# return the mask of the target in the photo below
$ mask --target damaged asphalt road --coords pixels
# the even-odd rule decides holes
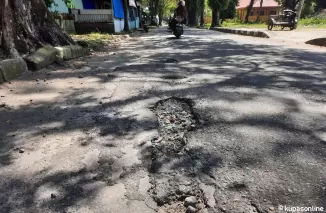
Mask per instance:
[[[26,212],[149,213],[183,213],[197,212],[202,213],[279,212],[278,205],[326,207],[326,77],[325,73],[326,61],[325,49],[306,45],[300,46],[271,40],[238,36],[203,30],[188,29],[182,39],[173,39],[161,29],[156,29],[138,38],[133,37],[115,48],[107,47],[105,51],[68,62],[65,66],[54,65],[35,73],[27,73],[8,84],[0,84],[0,212]]]

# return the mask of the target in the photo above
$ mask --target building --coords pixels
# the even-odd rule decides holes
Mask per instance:
[[[77,34],[97,32],[117,33],[123,31],[124,25],[124,16],[123,5],[122,0],[73,0],[73,8],[69,9],[67,7],[63,2],[63,0],[55,0],[55,3],[50,10],[65,13],[68,11],[74,16],[74,21],[75,29]],[[130,29],[135,29],[140,27],[140,5],[134,0],[129,0],[129,15],[128,20]]]
[[[275,0],[263,0],[263,3],[261,8],[260,6],[261,0],[255,0],[252,10],[249,17],[249,22],[253,22],[257,21],[257,17],[259,16],[259,21],[266,21],[268,20],[270,15],[275,15],[280,13],[281,7]],[[238,7],[236,8],[237,12],[237,16],[239,20],[244,21],[247,13],[247,9],[250,3],[250,0],[240,0],[239,3]]]

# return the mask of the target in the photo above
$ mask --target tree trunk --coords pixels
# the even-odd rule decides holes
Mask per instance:
[[[200,25],[202,28],[205,24],[204,10],[204,9],[201,10],[200,19]]]
[[[212,9],[212,19],[211,28],[214,27],[220,26],[219,19],[219,10],[217,9]]]
[[[301,15],[304,5],[305,0],[300,0],[298,4],[297,11],[297,15],[298,21],[300,19]]]
[[[259,22],[260,20],[260,11],[263,5],[263,0],[260,0],[260,9],[257,16],[256,22]]]
[[[252,10],[254,4],[254,0],[250,0],[250,3],[247,9],[247,13],[245,19],[245,23],[248,23],[249,21],[249,17]]]
[[[129,24],[129,12],[128,7],[129,3],[128,5],[128,0],[123,0],[124,17],[124,30],[125,32],[129,32],[130,31]]]
[[[162,26],[163,16],[163,10],[161,7],[159,10],[159,25]]]
[[[65,33],[55,21],[52,15],[47,8],[43,0],[31,0],[27,1],[17,0],[0,0],[0,58],[16,58],[20,56],[34,51],[38,48],[46,44],[57,45],[68,45],[74,43],[72,39]]]
[[[198,24],[198,20],[197,7],[195,7],[193,6],[190,10],[188,14],[188,24],[191,26],[197,26]]]
[[[205,22],[204,12],[205,8],[205,1],[204,0],[200,0],[200,25],[201,27],[204,26]]]

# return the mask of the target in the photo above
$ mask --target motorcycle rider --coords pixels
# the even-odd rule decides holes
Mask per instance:
[[[187,22],[188,13],[185,5],[185,1],[183,0],[181,1],[179,1],[178,6],[175,11],[174,17],[172,19],[169,23],[169,28],[173,30],[174,30],[178,22],[177,18],[181,18],[181,23],[186,24]]]

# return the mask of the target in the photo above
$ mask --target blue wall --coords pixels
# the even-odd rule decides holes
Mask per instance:
[[[124,14],[122,0],[112,0],[113,5],[114,17],[118,19],[122,19],[124,18]]]

